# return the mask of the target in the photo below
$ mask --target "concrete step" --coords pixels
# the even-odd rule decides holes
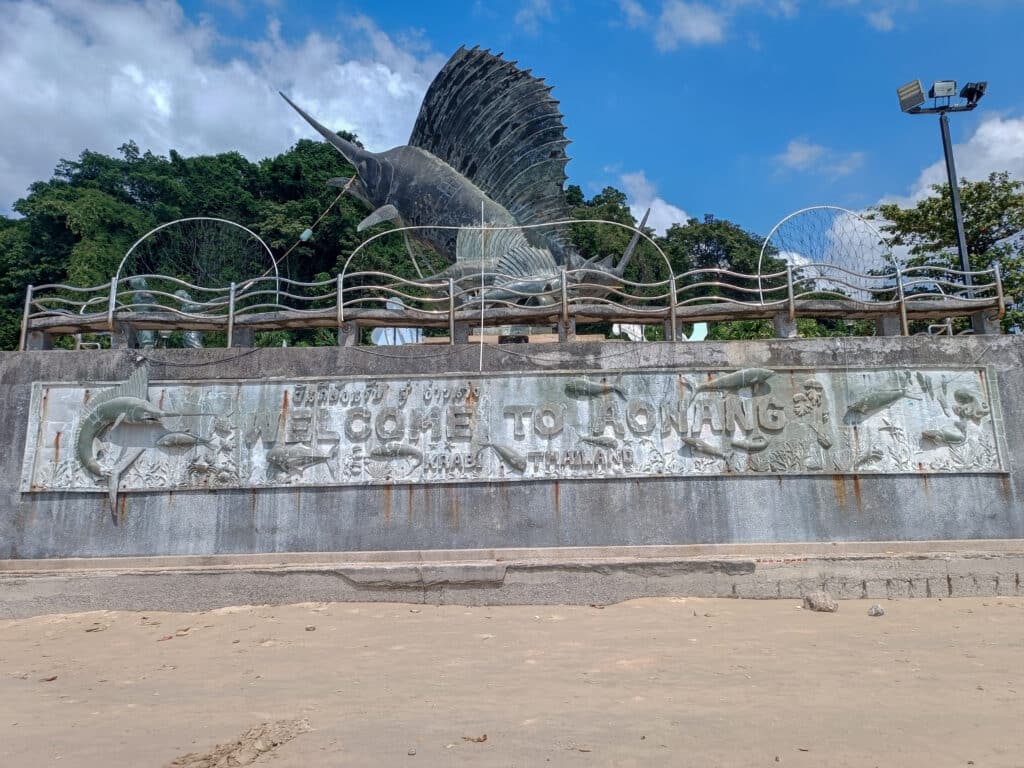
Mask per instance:
[[[388,552],[305,553],[262,555],[0,561],[0,618],[104,609],[198,611],[233,605],[347,601],[482,605],[511,604],[607,604],[635,598],[662,596],[766,598],[797,598],[821,588],[841,599],[1023,595],[1024,540],[924,542],[851,542],[822,544],[723,545]]]

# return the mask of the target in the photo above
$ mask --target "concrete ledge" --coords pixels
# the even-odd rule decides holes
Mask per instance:
[[[17,618],[50,613],[96,610],[207,610],[228,605],[345,601],[486,605],[509,604],[607,604],[640,597],[669,596],[765,598],[797,598],[822,587],[841,599],[1024,595],[1024,540],[959,542],[871,543],[824,545],[605,548],[487,551],[384,553],[346,553],[206,558],[140,558],[64,561],[0,561],[0,617]]]

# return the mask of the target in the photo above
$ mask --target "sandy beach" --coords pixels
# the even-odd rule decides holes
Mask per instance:
[[[868,617],[871,601],[844,601],[835,615],[804,610],[796,600],[758,601],[667,598],[591,607],[527,606],[500,607],[414,606],[402,604],[310,604],[229,608],[200,613],[94,612],[0,621],[0,766],[319,766],[462,765],[471,766],[596,765],[639,766],[1024,766],[1024,598],[884,600],[885,616]]]

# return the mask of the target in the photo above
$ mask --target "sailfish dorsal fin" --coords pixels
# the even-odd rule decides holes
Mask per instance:
[[[124,382],[97,393],[89,402],[89,406],[93,408],[109,400],[120,397],[132,397],[143,400],[148,400],[148,369],[143,366],[134,371]]]
[[[537,224],[569,218],[563,190],[568,141],[557,101],[550,96],[551,87],[538,78],[487,50],[461,48],[455,53],[434,79],[424,98],[408,144],[428,151],[456,169],[512,214],[520,225]],[[560,252],[564,246],[557,232],[544,228],[526,233],[533,242],[543,237]]]

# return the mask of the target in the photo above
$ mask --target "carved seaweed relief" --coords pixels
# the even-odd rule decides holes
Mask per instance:
[[[85,490],[115,493],[125,490],[466,482],[745,474],[926,473],[1000,472],[1004,469],[990,372],[981,368],[958,370],[782,370],[748,368],[732,371],[636,371],[496,376],[193,383],[150,385],[141,373],[120,384],[85,387],[59,384],[35,385],[21,490]]]

